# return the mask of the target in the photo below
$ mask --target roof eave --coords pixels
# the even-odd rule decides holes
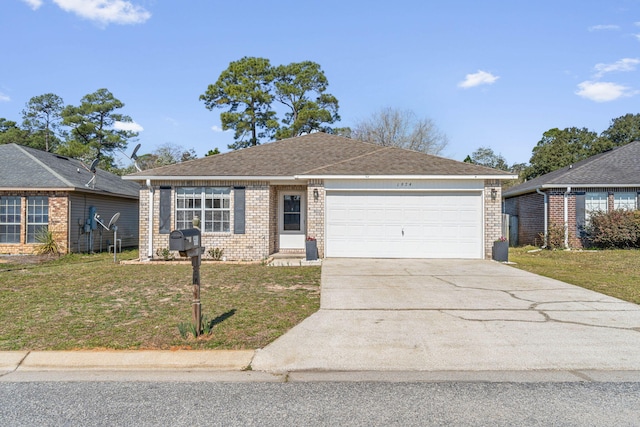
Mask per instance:
[[[351,179],[379,179],[390,180],[403,179],[426,180],[457,180],[480,179],[493,179],[504,180],[517,179],[518,175],[296,175],[296,178],[301,179],[338,179],[342,180]]]
[[[203,180],[230,181],[263,181],[280,180],[278,181],[288,180],[293,181],[297,179],[295,176],[230,176],[226,175],[222,176],[209,175],[201,176],[186,176],[174,175],[170,176],[152,175],[147,175],[143,176],[137,175],[126,175],[121,178],[125,180],[138,181],[144,181],[148,180],[157,181],[168,181]]]
[[[536,192],[536,189],[545,190],[545,189],[562,188],[609,188],[613,187],[618,188],[629,188],[640,187],[640,183],[636,184],[569,184],[555,183],[553,184],[544,184],[531,188],[527,188],[513,193],[505,192],[504,195],[505,198],[518,196],[521,195]]]
[[[132,195],[120,193],[114,193],[103,190],[97,190],[89,188],[71,187],[0,187],[0,191],[13,192],[83,192],[100,195],[133,199],[139,199],[139,195]]]

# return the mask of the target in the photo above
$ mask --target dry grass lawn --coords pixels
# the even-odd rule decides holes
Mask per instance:
[[[202,314],[213,327],[212,334],[198,338],[182,337],[177,327],[179,323],[192,321],[192,268],[190,263],[113,264],[113,255],[97,254],[93,255],[72,255],[43,262],[26,262],[29,258],[3,257],[0,266],[0,350],[54,350],[106,348],[113,349],[164,349],[179,348],[202,349],[250,349],[263,347],[317,310],[319,306],[320,267],[269,267],[257,264],[243,265],[204,263],[201,267],[201,292]],[[119,259],[136,259],[137,251],[123,253]]]

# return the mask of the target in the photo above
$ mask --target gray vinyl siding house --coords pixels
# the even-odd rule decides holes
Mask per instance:
[[[106,251],[108,244],[114,244],[114,230],[106,230],[92,219],[97,212],[101,220],[106,226],[115,213],[121,213],[117,223],[117,236],[123,248],[138,246],[139,188],[137,183],[122,180],[119,176],[97,169],[94,181],[90,181],[94,175],[78,160],[14,144],[0,145],[0,253],[11,254],[31,254],[38,245],[34,238],[34,231],[44,227],[51,231],[62,253]]]

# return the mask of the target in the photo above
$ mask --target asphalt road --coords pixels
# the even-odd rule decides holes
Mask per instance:
[[[592,382],[542,383],[442,382],[430,383],[356,382],[311,382],[289,383],[246,382],[240,383],[205,382],[6,382],[0,383],[0,426],[165,426],[216,426],[300,426],[304,425],[325,426],[422,426],[426,425],[491,426],[613,426],[640,425],[640,383],[596,383]]]

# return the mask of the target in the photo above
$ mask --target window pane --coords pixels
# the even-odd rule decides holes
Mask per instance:
[[[301,212],[300,211],[300,196],[296,195],[285,195],[284,198],[284,212],[297,213]]]
[[[614,209],[619,209],[634,210],[637,208],[636,201],[636,194],[632,192],[624,192],[622,193],[614,193]]]
[[[300,214],[291,214],[285,213],[284,216],[284,230],[299,231],[300,229]]]
[[[191,187],[187,188],[180,188],[176,190],[178,201],[176,211],[176,218],[183,218],[178,225],[181,228],[188,228],[192,226],[191,221],[193,217],[197,215],[202,221],[202,227],[204,232],[217,232],[228,231],[229,225],[223,223],[223,211],[228,215],[229,207],[230,188],[206,187],[200,187],[196,188]],[[180,203],[181,198],[185,203]]]
[[[5,196],[0,198],[0,243],[20,243],[21,225],[20,227],[21,217],[21,197],[15,196]]]

